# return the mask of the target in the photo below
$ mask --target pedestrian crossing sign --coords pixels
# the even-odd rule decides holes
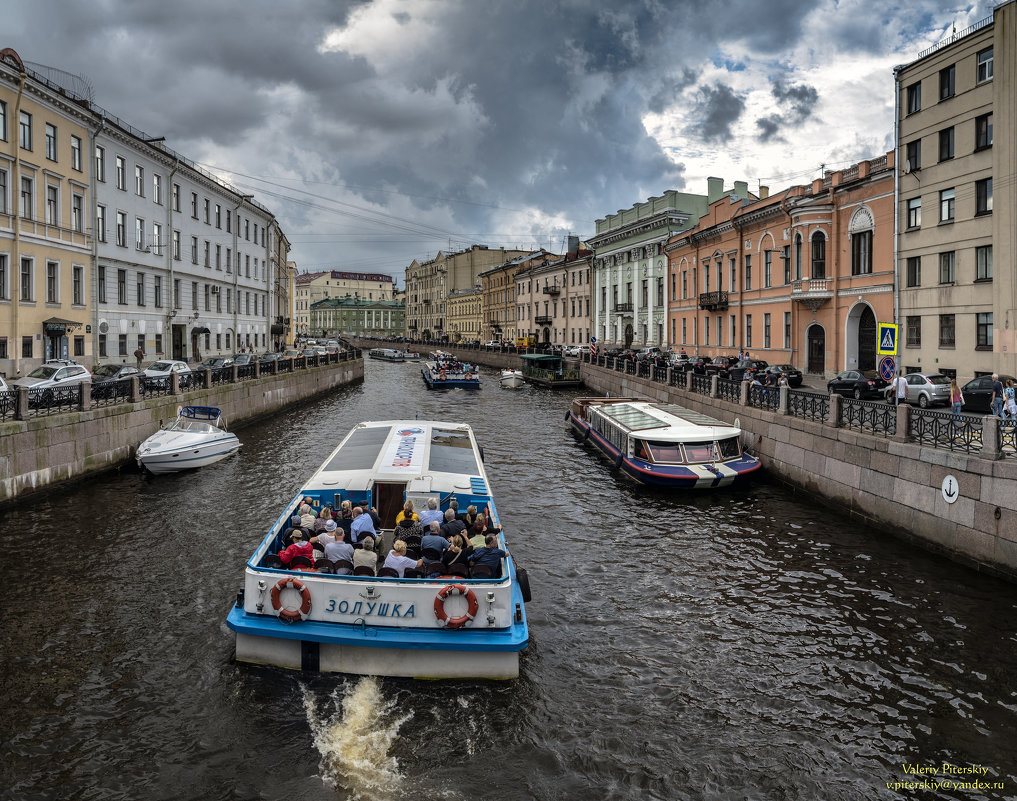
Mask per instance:
[[[897,353],[897,348],[898,326],[893,324],[887,324],[879,323],[878,328],[877,355],[893,355]]]

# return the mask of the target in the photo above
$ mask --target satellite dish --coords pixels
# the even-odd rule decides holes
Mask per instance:
[[[903,170],[904,174],[910,174],[912,170],[912,166],[910,161],[908,158],[904,163]]]

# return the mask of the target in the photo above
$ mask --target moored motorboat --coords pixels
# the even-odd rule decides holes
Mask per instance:
[[[501,371],[499,380],[502,387],[507,388],[518,388],[523,386],[525,382],[521,371],[507,369]]]
[[[492,528],[498,519],[479,447],[469,425],[449,422],[398,420],[357,424],[280,513],[245,566],[243,590],[229,613],[226,625],[236,633],[236,657],[239,661],[326,672],[425,678],[515,678],[519,671],[519,653],[529,644],[525,604],[530,597],[526,576],[509,553],[503,530],[496,534],[502,553],[490,575],[476,567],[439,577],[362,575],[319,560],[311,567],[284,567],[279,557],[292,515],[307,501],[316,513],[327,505],[339,510],[343,501],[376,510],[382,524],[378,538],[391,548],[396,515],[408,499],[422,509],[432,497],[445,510],[454,498],[462,510],[472,505],[489,511]]]
[[[727,486],[752,474],[760,468],[759,460],[744,451],[741,442],[741,430],[737,427],[684,407],[632,398],[577,398],[566,414],[566,420],[580,439],[589,441],[608,456],[619,469],[640,483],[661,487],[707,489]]]
[[[237,452],[241,445],[236,435],[228,431],[221,410],[215,407],[186,406],[179,409],[176,420],[166,429],[162,429],[148,438],[139,445],[136,455],[138,465],[155,474],[161,474],[196,468],[212,464]]]

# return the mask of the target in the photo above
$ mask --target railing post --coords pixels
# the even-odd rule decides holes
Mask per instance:
[[[137,374],[130,377],[131,384],[130,393],[130,398],[132,403],[138,403],[142,401],[141,390],[141,379]]]
[[[178,371],[170,373],[170,393],[173,395],[177,395],[181,394],[179,375]]]
[[[896,409],[896,428],[893,440],[901,442],[906,442],[909,438],[909,428],[911,412],[911,408],[909,404],[905,403],[899,403]]]
[[[750,381],[744,378],[740,383],[740,392],[739,403],[743,406],[750,406]]]
[[[673,367],[667,367],[665,377],[665,384],[670,387],[671,386]]]
[[[231,383],[237,383],[239,379],[238,373],[239,367],[235,362],[232,366]]]
[[[829,417],[824,423],[828,426],[836,428],[840,425],[839,421],[841,404],[843,400],[842,396],[836,393],[830,393]]]
[[[203,372],[203,386],[206,390],[211,388],[211,377],[212,373],[210,368],[205,368]]]
[[[79,411],[86,412],[90,410],[91,406],[91,382],[82,382],[79,386]]]
[[[779,386],[779,398],[780,396],[778,414],[786,417],[789,413],[789,387],[785,385]]]
[[[710,377],[710,389],[709,398],[718,398],[718,383],[719,377],[715,374]]]
[[[17,387],[14,420],[26,420],[29,416],[28,387]]]
[[[982,435],[982,444],[981,457],[990,460],[998,460],[1002,458],[1001,441],[1000,419],[994,415],[987,415],[983,418]]]

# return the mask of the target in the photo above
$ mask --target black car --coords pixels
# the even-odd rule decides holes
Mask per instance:
[[[705,364],[705,369],[707,374],[718,374],[722,375],[739,361],[736,356],[722,355],[714,358]]]
[[[133,366],[122,364],[107,364],[96,367],[92,374],[92,380],[91,397],[96,400],[115,397],[119,386],[121,395],[125,394],[123,388],[117,383],[122,379],[127,379],[135,375],[139,376],[143,391],[145,377],[142,371]]]
[[[781,364],[779,365],[771,365],[767,367],[765,372],[774,374],[779,382],[780,376],[786,376],[788,385],[793,388],[801,386],[803,382],[803,375],[800,370],[789,364]]]
[[[882,398],[884,389],[888,386],[888,382],[883,379],[877,371],[868,371],[848,370],[842,372],[829,381],[827,385],[828,392],[854,397],[855,399],[874,398]]]
[[[692,372],[699,375],[705,375],[707,371],[707,365],[711,362],[708,358],[700,356],[695,356],[676,364],[674,369],[680,369],[688,372]]]
[[[973,379],[961,387],[961,391],[964,398],[963,411],[991,413],[992,381],[991,376],[981,376]],[[1005,387],[1007,380],[1016,380],[1013,376],[1005,375],[1000,375],[999,379]]]
[[[753,377],[758,376],[763,382],[763,373],[769,366],[766,361],[754,359],[739,360],[719,375],[730,380],[739,381],[747,379],[751,380]]]

